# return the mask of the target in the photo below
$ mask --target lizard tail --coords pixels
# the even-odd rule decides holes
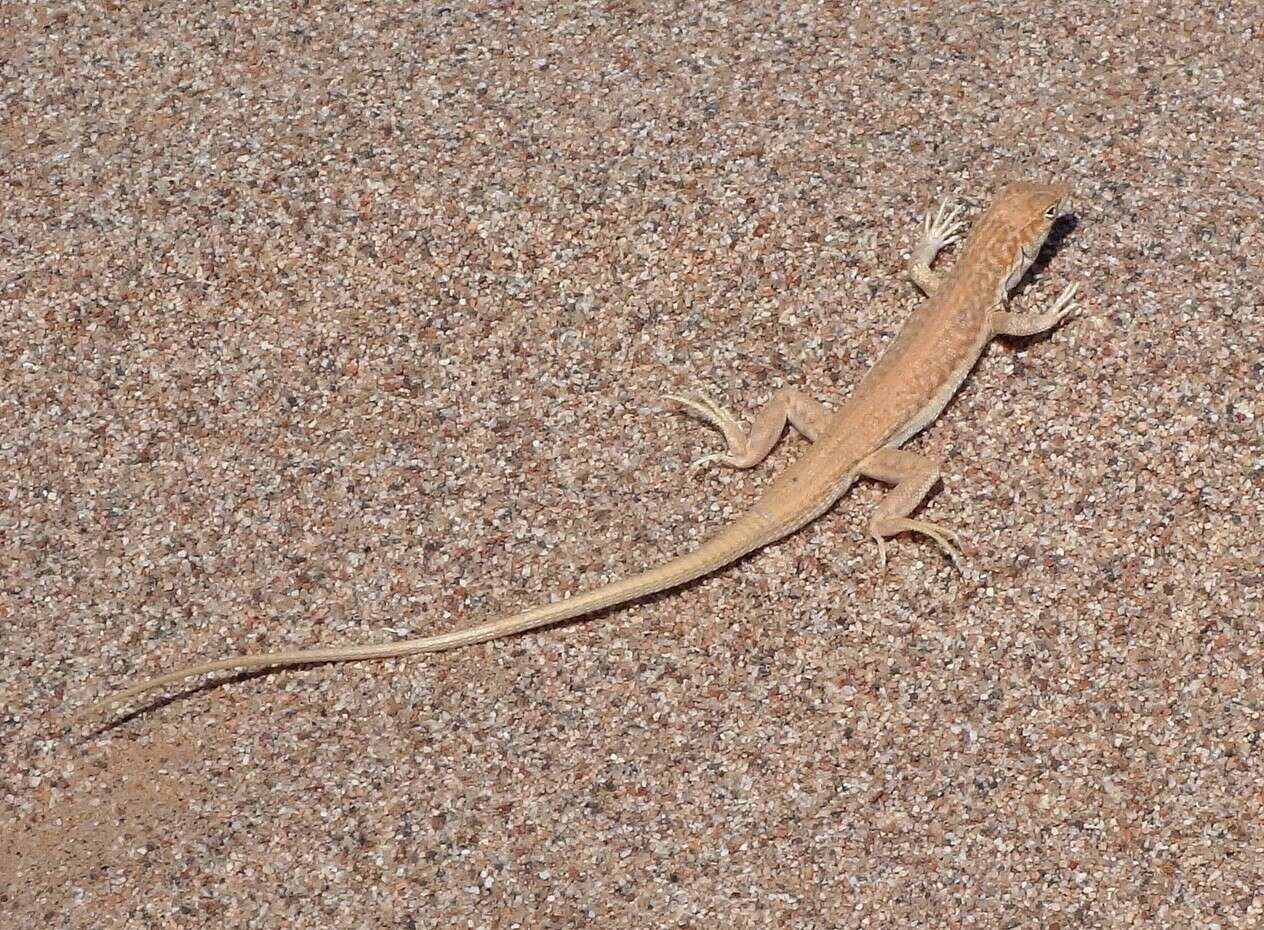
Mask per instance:
[[[74,715],[85,717],[118,705],[151,690],[195,676],[215,672],[355,660],[391,658],[438,651],[493,640],[587,614],[681,585],[717,570],[798,527],[776,527],[759,512],[749,512],[722,531],[704,542],[696,549],[654,567],[554,603],[542,605],[506,617],[442,634],[387,643],[294,650],[231,657],[192,665],[153,678],[117,692]]]

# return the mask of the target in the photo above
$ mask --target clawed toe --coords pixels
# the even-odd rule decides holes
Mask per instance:
[[[716,462],[725,465],[736,467],[736,462],[731,454],[727,452],[712,453],[702,456],[691,463],[690,469],[698,469]]]
[[[887,549],[885,541],[883,537],[875,534],[872,537],[877,545],[878,551],[879,569],[884,574],[887,567]]]
[[[1056,300],[1052,309],[1059,323],[1071,317],[1081,309],[1079,302],[1075,299],[1078,289],[1078,284],[1074,282],[1066,287]]]
[[[724,452],[709,454],[698,459],[690,467],[697,468],[714,462],[737,467],[739,457],[745,453],[745,439],[740,425],[730,413],[710,398],[700,393],[692,393],[681,395],[665,395],[664,399],[681,404],[690,412],[719,429],[724,436],[729,448]]]
[[[884,527],[881,534],[871,531],[871,535],[878,544],[880,568],[885,569],[887,563],[885,537],[901,532],[914,532],[928,537],[934,541],[952,561],[959,571],[963,570],[965,558],[959,547],[959,536],[955,531],[932,522],[919,520],[901,519],[896,525]]]
[[[680,404],[704,419],[722,428],[733,419],[722,407],[705,395],[698,393],[684,395],[669,394],[664,396],[665,400],[673,401]]]
[[[959,548],[959,542],[958,535],[954,532],[936,524],[925,524],[916,528],[916,531],[931,538],[948,556],[959,570],[963,567],[964,557]]]

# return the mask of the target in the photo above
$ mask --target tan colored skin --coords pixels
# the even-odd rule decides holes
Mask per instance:
[[[1030,335],[1052,328],[1074,309],[1075,284],[1068,287],[1046,313],[1020,314],[1006,312],[1007,296],[1036,257],[1069,192],[1065,186],[1023,182],[1010,185],[976,223],[953,270],[941,279],[929,267],[939,250],[959,237],[958,212],[942,210],[926,219],[924,234],[910,262],[909,276],[928,295],[846,403],[834,413],[796,390],[781,391],[758,413],[748,435],[730,414],[704,396],[671,397],[724,432],[730,451],[709,458],[747,469],[765,458],[789,422],[815,443],[810,450],[781,474],[747,513],[692,551],[640,573],[551,604],[449,633],[377,645],[340,646],[233,657],[186,667],[122,690],[84,712],[112,707],[154,688],[216,671],[403,656],[492,640],[587,614],[678,586],[713,572],[770,543],[789,535],[829,509],[860,475],[895,485],[874,511],[868,528],[885,566],[885,538],[907,531],[929,535],[956,561],[955,534],[936,523],[909,518],[939,477],[939,463],[897,447],[935,419],[963,382],[992,335]]]

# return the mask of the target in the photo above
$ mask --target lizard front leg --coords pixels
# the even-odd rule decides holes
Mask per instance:
[[[757,412],[749,433],[745,433],[733,414],[703,394],[667,395],[665,399],[679,403],[690,412],[719,429],[728,443],[728,452],[708,454],[695,462],[695,466],[714,461],[743,469],[752,467],[765,459],[782,435],[787,423],[813,442],[824,430],[830,411],[811,397],[795,389],[787,388],[781,390]]]
[[[869,532],[878,544],[880,565],[886,567],[886,539],[905,531],[920,533],[933,539],[949,556],[960,569],[962,555],[956,545],[957,533],[930,521],[910,519],[909,515],[918,507],[940,476],[940,466],[938,462],[913,452],[892,448],[883,448],[864,459],[857,470],[863,475],[895,486],[875,507],[869,523]]]
[[[1072,283],[1066,287],[1048,311],[1019,314],[1001,310],[993,311],[991,321],[992,335],[1027,336],[1041,333],[1053,328],[1079,307],[1074,298],[1078,288],[1078,284]]]
[[[930,266],[939,252],[948,245],[959,239],[965,225],[959,219],[961,208],[949,208],[946,201],[935,214],[927,213],[923,222],[923,232],[918,245],[913,251],[907,271],[910,278],[928,297],[939,288],[940,276],[931,270]]]

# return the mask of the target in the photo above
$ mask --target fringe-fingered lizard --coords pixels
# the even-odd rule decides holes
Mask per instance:
[[[488,641],[587,614],[676,587],[713,572],[797,530],[827,511],[861,475],[894,486],[873,511],[868,527],[885,567],[887,538],[906,531],[927,535],[957,561],[956,534],[937,523],[910,517],[940,476],[939,462],[899,447],[938,416],[972,370],[988,341],[995,335],[1027,336],[1051,329],[1075,309],[1076,284],[1069,285],[1045,312],[1018,313],[1007,310],[1008,296],[1036,257],[1070,193],[1063,185],[1022,182],[1009,185],[975,224],[953,269],[942,276],[929,267],[940,250],[960,238],[959,210],[943,208],[925,219],[923,235],[909,263],[908,275],[927,296],[849,398],[834,412],[796,389],[783,389],[759,410],[748,433],[727,411],[703,395],[668,396],[724,433],[728,452],[705,457],[739,468],[751,468],[767,456],[789,423],[814,444],[773,482],[751,508],[697,548],[644,571],[552,603],[448,633],[381,644],[337,646],[233,657],[192,665],[122,690],[87,709],[84,714],[119,704],[152,689],[190,677],[218,671],[405,656]]]

